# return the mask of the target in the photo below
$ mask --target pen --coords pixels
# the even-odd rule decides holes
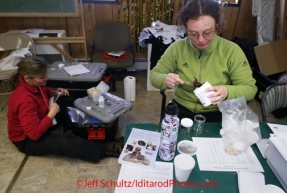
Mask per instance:
[[[61,92],[58,92],[56,99],[53,101],[56,102],[61,95]]]

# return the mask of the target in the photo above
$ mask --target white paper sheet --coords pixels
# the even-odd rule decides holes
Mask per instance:
[[[283,134],[287,134],[287,125],[274,124],[268,123],[267,124],[273,132],[274,134],[278,135]]]
[[[235,172],[239,170],[245,170],[257,172],[264,172],[264,171],[259,161],[254,153],[250,147],[243,152],[237,155],[230,155],[224,152],[224,144],[222,138],[213,138],[193,137],[193,142],[196,144],[198,149],[196,154],[200,170],[205,171],[233,171]]]
[[[148,193],[152,192],[157,193],[172,193],[173,181],[173,163],[167,162],[156,162],[154,169],[138,167],[124,164],[123,164],[121,168],[117,182],[117,186],[114,193]]]
[[[78,65],[73,65],[65,67],[63,67],[70,76],[73,76],[86,73],[91,71],[88,70],[88,69],[81,64],[76,64]]]

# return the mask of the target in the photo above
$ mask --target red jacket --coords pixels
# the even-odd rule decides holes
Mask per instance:
[[[32,140],[38,140],[53,124],[51,119],[47,116],[48,112],[48,108],[44,101],[40,90],[33,87],[24,81],[23,78],[19,77],[19,84],[15,90],[13,90],[8,102],[8,111],[7,115],[8,121],[8,130],[9,140],[13,142],[18,142],[23,140],[28,137]],[[51,89],[43,85],[41,88],[47,104],[49,102],[49,97]]]

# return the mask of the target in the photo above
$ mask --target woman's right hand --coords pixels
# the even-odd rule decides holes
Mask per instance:
[[[178,86],[179,84],[183,84],[185,82],[179,78],[178,74],[170,73],[166,76],[165,82],[168,88],[174,88]]]
[[[56,103],[52,103],[54,104],[50,105],[48,115],[47,116],[51,118],[52,120],[60,110],[60,108],[58,104]]]

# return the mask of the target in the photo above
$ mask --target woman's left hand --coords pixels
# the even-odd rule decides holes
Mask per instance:
[[[56,90],[56,93],[60,92],[62,96],[70,96],[69,93],[69,91],[67,89],[59,88]]]
[[[212,86],[214,87],[210,87],[204,90],[207,92],[212,91],[214,91],[214,93],[210,94],[208,97],[212,103],[213,104],[217,104],[222,101],[226,99],[228,95],[228,91],[226,87],[224,86]]]

